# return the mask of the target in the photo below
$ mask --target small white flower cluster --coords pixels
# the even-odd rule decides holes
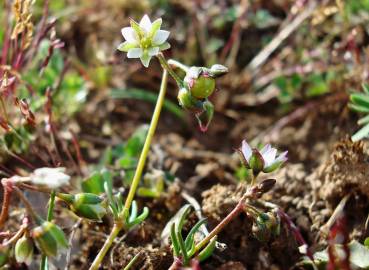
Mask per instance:
[[[165,30],[160,30],[162,19],[160,18],[152,22],[148,16],[149,15],[144,15],[140,22],[138,23],[133,20],[130,21],[132,27],[125,27],[121,30],[122,34],[126,41],[122,43],[118,46],[118,50],[127,52],[127,58],[139,58],[144,66],[148,67],[152,57],[157,55],[159,52],[170,48],[170,44],[166,42],[169,36],[170,32]]]
[[[70,178],[70,176],[64,173],[66,169],[61,167],[57,168],[53,168],[43,167],[45,168],[41,168],[34,170],[34,171],[30,176],[30,182],[33,184],[38,185],[45,186],[51,189],[56,189],[64,185],[65,185],[69,184]]]

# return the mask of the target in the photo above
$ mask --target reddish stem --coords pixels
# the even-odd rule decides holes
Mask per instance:
[[[8,180],[10,179],[5,178],[1,180],[1,181],[3,188],[3,202],[0,217],[0,227],[1,229],[7,219],[8,215],[9,208],[11,195],[13,189],[13,185],[11,181]]]

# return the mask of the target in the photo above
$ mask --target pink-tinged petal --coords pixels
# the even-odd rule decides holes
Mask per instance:
[[[244,141],[243,139],[242,144],[241,150],[243,155],[247,162],[249,162],[250,159],[252,155],[252,150],[248,143],[247,143],[245,139]]]
[[[149,33],[151,29],[152,24],[150,20],[150,19],[146,13],[141,20],[139,24],[141,28],[145,30],[146,33]]]
[[[286,151],[282,153],[275,159],[275,162],[282,162],[282,163],[287,161],[288,157],[287,159],[287,155],[288,151]]]
[[[148,55],[151,56],[156,56],[159,52],[159,47],[151,47],[153,48],[149,48],[148,51]]]
[[[267,152],[272,148],[270,144],[268,144],[264,146],[260,151],[260,152],[262,155]]]
[[[127,54],[127,57],[130,58],[140,58],[143,54],[143,50],[140,48],[133,48],[129,50]]]
[[[170,32],[165,30],[158,30],[155,35],[153,39],[153,43],[157,45],[159,45],[163,43],[168,39]]]
[[[128,41],[130,43],[135,43],[139,42],[137,40],[137,36],[134,30],[132,29],[134,28],[129,27],[125,27],[121,29],[121,32],[126,41]]]
[[[277,153],[277,149],[273,148],[270,148],[269,150],[262,154],[263,159],[266,167],[274,163],[275,158]]]

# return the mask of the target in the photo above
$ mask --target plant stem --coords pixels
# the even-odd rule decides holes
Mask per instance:
[[[8,212],[10,203],[11,193],[13,189],[12,183],[7,179],[2,179],[1,184],[2,182],[3,190],[3,202],[0,217],[0,228],[2,227],[6,220],[8,216]]]
[[[244,208],[244,203],[246,198],[247,197],[243,196],[235,207],[218,225],[201,241],[195,247],[195,253],[199,252],[207,243],[211,241],[211,239],[217,235],[218,235],[220,231],[222,231],[224,227],[228,224],[242,212]]]
[[[50,195],[48,210],[47,215],[47,221],[51,221],[53,218],[53,212],[55,204],[56,192],[53,190]],[[41,259],[40,270],[47,270],[48,268],[48,260],[47,256],[43,254]]]
[[[124,224],[122,223],[115,223],[111,232],[109,236],[106,240],[101,250],[100,250],[98,254],[95,258],[89,269],[90,270],[97,270],[99,267],[106,254],[110,248],[114,241],[117,236],[122,229]]]
[[[130,188],[129,192],[126,199],[124,208],[122,212],[124,213],[129,211],[139,183],[140,181],[145,164],[152,140],[157,126],[161,110],[163,106],[164,101],[167,87],[168,74],[168,70],[164,68],[160,89],[158,97],[150,125],[140,157],[138,163]],[[106,254],[110,248],[114,240],[117,236],[124,226],[124,223],[120,221],[115,223],[113,228],[108,238],[99,252],[89,269],[92,270],[97,270]],[[165,64],[166,62],[164,58]]]
[[[141,256],[142,252],[140,252],[136,254],[131,260],[123,269],[123,270],[127,270],[131,269],[131,268],[136,262],[140,256]]]
[[[138,163],[127,198],[125,202],[125,208],[127,212],[130,209],[136,190],[140,181],[145,164],[150,147],[157,125],[159,118],[160,114],[164,101],[167,85],[168,73],[166,69],[164,69],[161,86],[160,85],[160,90],[157,102],[154,111],[148,132]]]
[[[189,69],[189,67],[183,64],[178,61],[173,59],[169,59],[168,62],[169,65],[172,66],[173,66],[182,70],[187,73]]]
[[[179,88],[183,88],[184,87],[182,79],[176,74],[170,66],[166,59],[165,58],[162,53],[159,53],[157,56],[158,59],[164,70],[168,71],[168,72],[173,78],[176,82]]]

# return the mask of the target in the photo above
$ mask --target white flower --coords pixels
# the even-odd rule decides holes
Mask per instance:
[[[53,168],[43,167],[45,168],[41,168],[34,170],[34,172],[30,175],[30,179],[31,183],[38,185],[46,186],[50,188],[51,189],[56,189],[60,187],[69,183],[70,177],[70,176],[64,173],[66,169],[61,167],[57,168]]]
[[[122,43],[118,46],[118,50],[127,52],[127,58],[139,58],[144,66],[148,67],[152,56],[156,56],[159,52],[170,48],[170,44],[166,40],[168,39],[170,32],[165,30],[160,30],[162,19],[160,18],[156,20],[152,23],[148,15],[144,15],[140,22],[138,23],[131,19],[130,23],[132,27],[125,27],[121,29],[122,34],[126,41]]]
[[[265,145],[260,151],[257,149],[252,149],[248,143],[244,139],[241,148],[237,150],[241,155],[242,159],[246,166],[246,167],[250,168],[254,165],[252,163],[258,164],[262,163],[262,171],[268,173],[266,172],[271,172],[275,170],[280,167],[283,163],[287,161],[287,156],[288,150],[282,153],[277,156],[277,149],[272,147],[270,144]],[[253,160],[259,161],[261,162],[253,162]]]

